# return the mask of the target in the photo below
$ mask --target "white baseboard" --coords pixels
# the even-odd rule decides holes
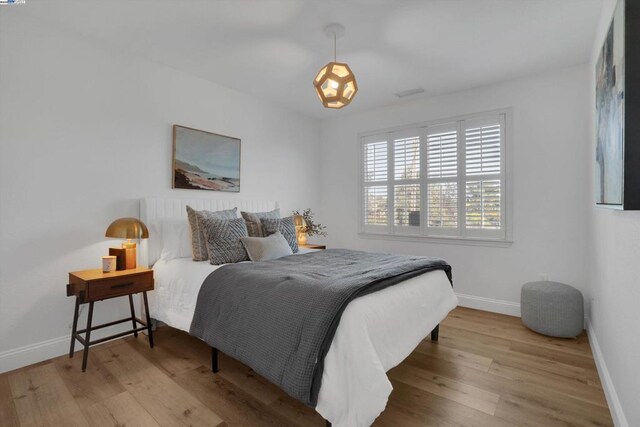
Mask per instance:
[[[587,319],[587,331],[591,348],[596,364],[598,372],[603,388],[605,395],[614,423],[615,427],[629,427],[629,424],[623,411],[621,403],[619,399],[599,345],[597,339],[595,332],[592,327],[589,319]]]
[[[520,310],[520,304],[515,302],[508,301],[488,298],[464,294],[456,293],[460,306],[508,315],[520,317],[521,313]]]
[[[10,350],[0,353],[0,373],[6,372],[45,360],[59,356],[69,352],[70,336],[64,336]],[[76,348],[79,348],[79,343]]]
[[[6,372],[63,355],[68,354],[71,334],[51,339],[10,350],[0,353],[0,373]],[[116,325],[100,329],[99,333],[95,333],[92,337],[94,339],[120,332],[123,330],[123,326]],[[82,349],[82,344],[76,341],[75,351]]]

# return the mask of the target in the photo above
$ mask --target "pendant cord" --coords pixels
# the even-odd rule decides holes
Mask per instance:
[[[337,62],[337,40],[336,42],[337,38],[335,31],[334,34],[334,62]]]

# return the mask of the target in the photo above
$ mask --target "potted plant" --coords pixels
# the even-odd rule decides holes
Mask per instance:
[[[297,239],[299,244],[303,245],[307,244],[307,237],[315,236],[327,236],[326,227],[319,223],[315,222],[313,213],[309,207],[301,212],[297,210],[293,212],[294,219],[295,219]]]

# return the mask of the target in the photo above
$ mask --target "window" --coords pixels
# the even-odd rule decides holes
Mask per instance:
[[[506,155],[505,126],[507,110],[367,134],[361,136],[362,154],[362,191],[361,232],[403,236],[502,241],[508,240],[506,198]]]

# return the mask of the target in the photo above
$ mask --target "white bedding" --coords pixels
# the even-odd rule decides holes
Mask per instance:
[[[324,370],[316,411],[335,426],[369,426],[385,408],[392,386],[385,373],[406,358],[429,333],[457,304],[457,299],[444,272],[434,271],[410,279],[388,288],[356,299],[349,304],[344,312],[325,361]],[[195,262],[188,258],[179,258],[168,261],[160,260],[154,265],[155,277],[155,291],[150,294],[150,310],[153,317],[171,326],[189,332],[199,290],[205,278],[218,267],[205,262]]]

